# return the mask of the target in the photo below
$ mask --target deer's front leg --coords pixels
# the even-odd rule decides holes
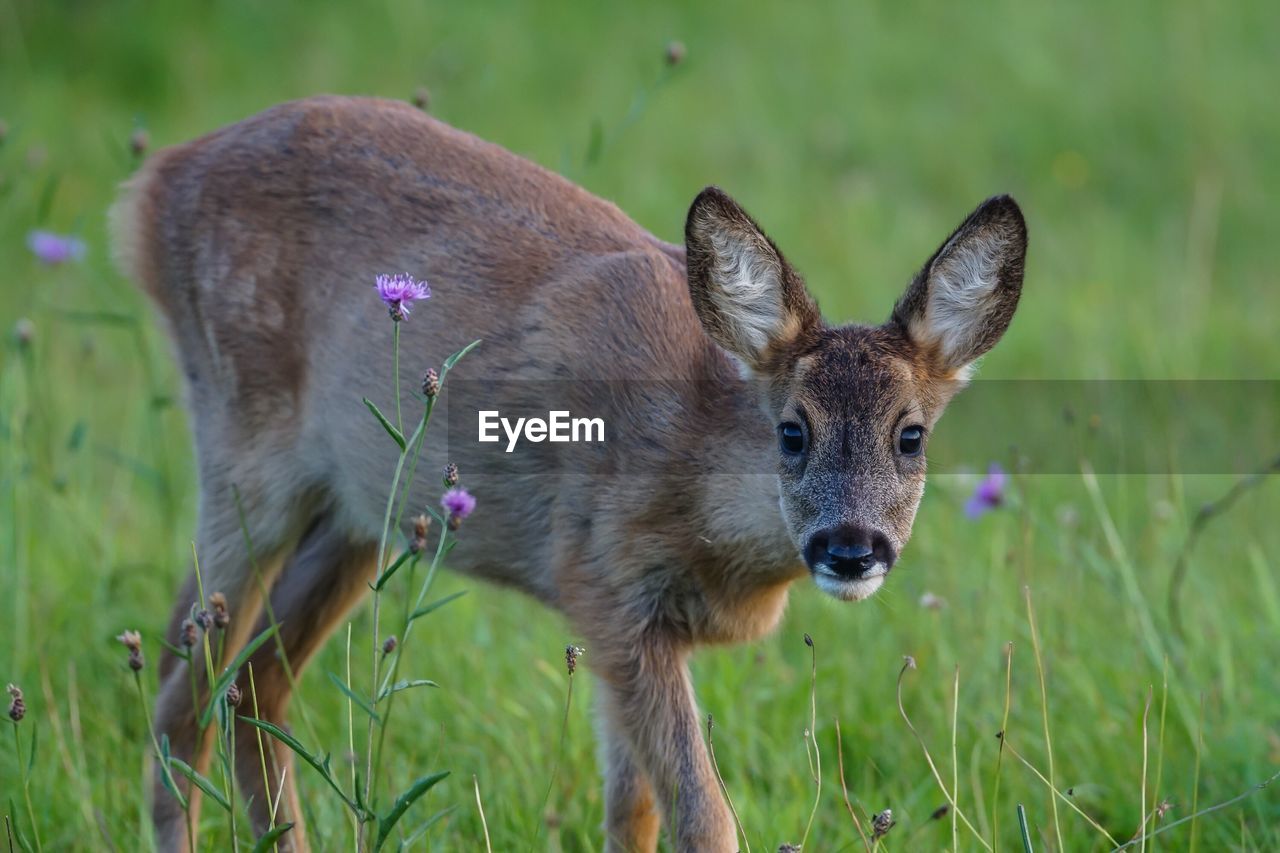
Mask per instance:
[[[676,851],[737,851],[735,826],[723,799],[702,736],[700,720],[686,664],[686,654],[661,645],[643,644],[596,655],[595,665],[604,682],[603,705],[608,742],[607,819],[610,850],[654,850],[656,843],[656,817],[653,813],[653,797],[664,814]]]
[[[656,850],[660,821],[654,790],[645,771],[637,762],[626,734],[615,721],[607,689],[600,691],[601,750],[605,772],[606,834],[606,853],[649,853]]]

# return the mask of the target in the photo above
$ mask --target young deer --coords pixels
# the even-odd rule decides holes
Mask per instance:
[[[426,368],[474,338],[483,339],[441,399],[462,423],[473,424],[496,380],[512,390],[503,406],[566,409],[605,419],[606,444],[522,456],[470,440],[428,441],[420,471],[457,461],[479,503],[449,561],[455,571],[522,590],[562,613],[583,640],[600,686],[608,850],[654,850],[662,819],[677,850],[735,851],[736,835],[704,745],[686,660],[699,645],[753,640],[774,629],[791,584],[808,572],[822,590],[842,600],[862,600],[878,590],[906,543],[924,486],[926,437],[973,363],[1003,335],[1019,300],[1027,237],[1019,207],[1003,195],[981,204],[927,261],[882,326],[827,326],[801,278],[745,211],[720,189],[703,189],[688,212],[684,248],[660,242],[608,203],[534,164],[393,101],[326,97],[285,104],[195,141],[156,153],[130,182],[112,215],[119,262],[153,299],[174,340],[185,383],[198,457],[200,504],[196,539],[205,589],[225,592],[233,615],[226,655],[263,627],[260,589],[268,589],[290,664],[300,670],[367,588],[395,451],[359,401],[384,389],[391,370],[391,325],[371,286],[376,273],[406,270],[433,283],[434,297],[401,328],[404,361]],[[203,768],[209,745],[196,743],[191,691],[182,662],[169,658],[155,715],[175,754]],[[280,661],[270,642],[252,657],[260,716],[283,723],[290,694]],[[163,850],[186,850],[185,821],[170,794],[157,787],[153,815]],[[258,821],[265,823],[268,797],[256,751],[243,750],[240,781]],[[286,791],[279,820],[300,818],[288,752],[276,746],[268,773]],[[176,600],[171,636],[195,599],[193,577]],[[234,493],[239,493],[261,577],[254,573]],[[433,477],[421,477],[413,501],[434,502]],[[402,393],[407,400],[418,380],[406,374]],[[547,405],[548,386],[564,397]]]

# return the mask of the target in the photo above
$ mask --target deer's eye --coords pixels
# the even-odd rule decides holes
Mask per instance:
[[[778,429],[780,447],[783,453],[790,455],[798,455],[804,452],[806,444],[803,428],[798,424],[793,422],[785,422],[780,425]]]
[[[919,426],[909,426],[900,433],[898,444],[899,452],[905,456],[918,456],[921,452],[923,447],[924,429]]]

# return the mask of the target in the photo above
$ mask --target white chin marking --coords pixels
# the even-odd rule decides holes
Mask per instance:
[[[856,580],[847,579],[826,571],[821,566],[814,570],[813,577],[819,588],[831,596],[844,601],[862,601],[874,594],[883,584],[888,569],[881,563],[877,563],[868,575]]]

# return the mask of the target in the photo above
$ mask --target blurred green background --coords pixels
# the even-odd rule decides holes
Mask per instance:
[[[115,633],[141,629],[152,661],[188,554],[194,509],[193,467],[170,354],[144,303],[109,264],[103,212],[134,163],[128,140],[141,127],[155,146],[184,141],[283,100],[329,91],[406,98],[426,86],[433,114],[565,174],[619,205],[661,238],[679,239],[686,205],[701,186],[716,182],[739,197],[805,274],[830,319],[881,320],[914,270],[978,200],[999,191],[1018,197],[1032,231],[1026,287],[1013,327],[982,368],[989,378],[1276,378],[1280,120],[1274,93],[1280,10],[1270,2],[996,3],[589,3],[79,2],[0,2],[0,458],[0,678],[26,688],[25,744],[40,730],[30,789],[45,849],[136,849],[147,844],[147,729]],[[1007,641],[1014,644],[1008,742],[1047,775],[1051,736],[1055,784],[1122,843],[1164,799],[1173,805],[1148,831],[1246,791],[1280,766],[1280,544],[1278,484],[1264,480],[1207,527],[1191,553],[1180,639],[1165,610],[1170,572],[1198,508],[1231,487],[1232,477],[1092,477],[1017,476],[1004,506],[974,522],[961,512],[973,478],[934,478],[895,581],[868,605],[841,607],[804,584],[778,634],[752,647],[707,652],[695,665],[701,705],[717,717],[717,759],[753,844],[764,850],[801,837],[816,795],[803,740],[809,721],[809,632],[819,654],[815,697],[824,782],[808,850],[861,848],[840,795],[834,720],[842,725],[844,776],[860,814],[891,807],[898,824],[882,844],[898,851],[952,847],[951,817],[929,817],[946,799],[895,706],[895,678],[905,653],[920,663],[904,680],[903,700],[961,808],[985,838],[1016,848],[1015,803],[1025,804],[1036,849],[1108,850],[1112,844],[1067,806],[1006,751],[996,785]],[[473,590],[437,614],[409,660],[413,673],[443,687],[411,696],[393,734],[392,788],[430,769],[454,772],[403,824],[455,807],[415,848],[474,849],[481,830],[470,779],[478,778],[494,849],[598,849],[602,811],[588,673],[576,681],[562,764],[553,781],[567,683],[562,660],[570,629],[515,597],[449,577],[438,591]],[[1280,797],[1274,787],[1149,840],[1148,849],[1277,849]],[[315,663],[295,704],[295,731],[343,758],[347,704],[322,674],[345,666],[338,637]],[[313,836],[324,850],[352,845],[341,808],[303,771]],[[78,234],[89,248],[83,262],[46,267],[24,245],[35,228]],[[0,745],[0,806],[27,831],[19,761]],[[1032,647],[1023,586],[1031,588],[1043,653],[1044,698]],[[227,846],[226,826],[206,807],[206,845]],[[670,39],[688,47],[679,67],[664,65]],[[1261,468],[1280,446],[1250,448]],[[354,637],[366,637],[367,607],[355,615]],[[1014,418],[990,425],[1018,442]],[[961,828],[960,849],[981,846]]]

